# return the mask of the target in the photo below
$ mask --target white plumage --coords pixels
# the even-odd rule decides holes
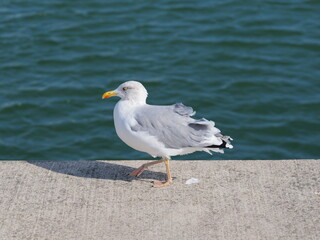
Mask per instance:
[[[161,157],[166,164],[167,168],[167,174],[170,173],[168,162],[171,156],[187,154],[197,151],[205,151],[209,153],[212,151],[223,153],[223,148],[230,148],[234,147],[230,144],[231,137],[222,135],[219,129],[215,127],[214,122],[203,118],[198,120],[191,118],[195,113],[191,107],[187,107],[180,103],[168,106],[162,106],[150,105],[146,103],[148,93],[141,83],[134,81],[129,81],[122,84],[114,91],[106,92],[103,96],[104,99],[112,96],[118,96],[122,99],[116,105],[114,109],[114,121],[117,134],[121,140],[131,147],[139,151],[145,152],[154,157]],[[136,176],[140,175],[146,168],[155,163],[146,164],[130,174]],[[167,185],[171,180],[171,176],[168,176],[167,182],[161,184],[157,182],[157,186]]]

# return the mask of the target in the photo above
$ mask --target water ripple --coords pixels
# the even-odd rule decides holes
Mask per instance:
[[[117,138],[113,125],[112,114],[116,99],[101,100],[102,92],[116,88],[123,80],[141,80],[149,90],[149,104],[170,104],[182,102],[195,108],[198,117],[213,119],[221,130],[234,138],[235,149],[223,155],[216,155],[212,158],[236,159],[318,158],[320,154],[317,144],[320,140],[318,127],[320,107],[319,60],[320,43],[318,33],[320,4],[316,1],[271,1],[248,4],[240,0],[184,2],[169,0],[163,2],[129,1],[113,1],[70,2],[60,1],[44,1],[5,1],[0,8],[0,53],[2,57],[0,61],[0,145],[1,159],[44,159],[51,160],[84,159],[148,159],[148,155],[131,150]],[[202,152],[181,159],[213,159]]]

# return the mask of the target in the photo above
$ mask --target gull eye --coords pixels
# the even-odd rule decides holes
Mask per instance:
[[[123,91],[126,91],[128,88],[129,87],[123,87]]]

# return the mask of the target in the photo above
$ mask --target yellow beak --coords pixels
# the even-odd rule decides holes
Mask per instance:
[[[118,95],[117,94],[116,92],[112,91],[107,91],[109,92],[105,92],[102,97],[102,99],[108,98],[114,96]]]

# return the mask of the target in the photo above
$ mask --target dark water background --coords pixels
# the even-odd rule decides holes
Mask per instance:
[[[238,0],[212,1],[207,0],[197,1],[147,1],[143,0],[127,1],[118,0],[112,1],[95,0],[87,1],[45,1],[41,0],[18,1],[0,0],[0,159],[43,159],[50,160],[111,159],[151,159],[147,154],[138,152],[127,147],[116,135],[113,125],[112,111],[117,99],[101,100],[103,92],[113,89],[126,80],[140,80],[149,91],[149,104],[169,104],[180,102],[193,107],[197,112],[196,116],[214,120],[223,133],[234,137],[234,149],[212,156],[205,153],[198,153],[174,159],[265,159],[320,158],[320,1],[242,1]]]

